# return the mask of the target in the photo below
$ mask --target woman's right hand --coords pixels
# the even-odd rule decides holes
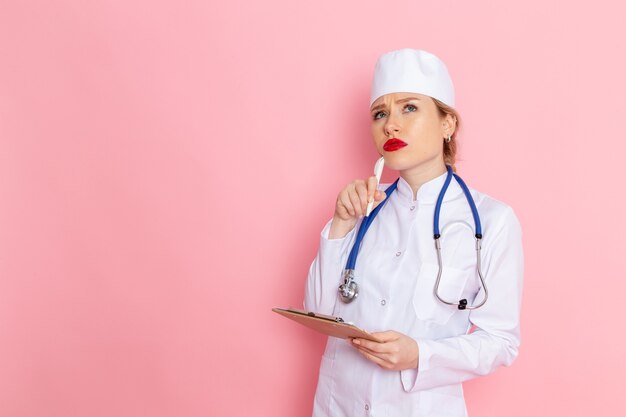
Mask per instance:
[[[374,175],[365,180],[358,179],[347,185],[339,194],[337,198],[334,216],[332,222],[329,234],[329,239],[335,239],[344,237],[348,232],[354,228],[359,218],[365,215],[367,207],[369,201],[374,201],[373,208],[376,208],[386,197],[385,192],[381,190],[377,190],[377,181]]]

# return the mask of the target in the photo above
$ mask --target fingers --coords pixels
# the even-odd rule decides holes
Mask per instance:
[[[360,348],[363,348],[373,353],[378,354],[394,353],[397,352],[397,347],[393,344],[387,342],[392,342],[398,339],[394,339],[390,338],[381,343],[364,339],[356,338],[352,340],[353,344]]]
[[[387,369],[391,368],[390,367],[390,363],[362,349],[357,349],[359,353],[360,353],[367,359],[375,363],[381,367]]]
[[[336,211],[342,219],[347,220],[347,217],[356,217],[356,212],[347,191],[342,191],[338,198]]]
[[[338,196],[336,206],[336,213],[341,219],[346,220],[350,218],[359,218],[366,214],[368,203],[373,200],[374,208],[380,204],[386,198],[386,194],[382,191],[377,189],[378,184],[375,175],[365,180],[356,180],[344,188]]]
[[[399,339],[402,335],[395,331],[386,331],[382,332],[378,332],[370,333],[377,339],[382,341],[380,342],[359,338],[353,339],[353,343],[373,350],[377,350],[386,343],[395,341]]]
[[[398,362],[398,356],[396,351],[390,353],[373,351],[362,346],[355,346],[358,352],[362,354],[367,359],[386,369],[394,369]]]
[[[372,176],[368,178],[367,187],[367,203],[372,202],[375,200],[375,196],[377,189],[377,181],[375,176]]]
[[[370,333],[378,339],[384,341],[382,342],[387,342],[397,340],[402,336],[401,334],[395,331],[386,331],[382,332],[378,332]]]
[[[379,339],[386,340],[381,343],[369,340],[361,339],[353,339],[352,344],[365,358],[388,370],[400,370],[412,368],[417,368],[419,363],[419,347],[413,339],[400,333],[393,331],[374,333]]]
[[[337,201],[336,213],[345,220],[347,220],[346,214],[354,218],[363,216],[365,213],[367,205],[367,188],[364,180],[356,180],[344,188],[339,195]]]
[[[362,216],[365,210],[364,209],[358,189],[356,183],[354,186],[349,188],[348,190],[348,194],[353,207],[355,212],[358,217]]]
[[[367,184],[363,181],[360,181],[355,184],[356,191],[358,195],[361,206],[362,212],[360,214],[365,215],[369,199],[368,192],[368,188]]]

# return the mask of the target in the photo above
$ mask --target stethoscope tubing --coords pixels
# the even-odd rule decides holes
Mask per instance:
[[[440,297],[438,291],[443,269],[443,266],[441,254],[441,247],[439,238],[435,238],[435,246],[437,255],[438,267],[438,272],[435,285],[433,291],[434,296],[441,302],[448,305],[455,306],[460,310],[474,310],[483,306],[486,302],[488,298],[488,290],[483,277],[481,266],[481,238],[476,238],[476,268],[484,293],[483,298],[479,304],[467,305],[467,299],[462,299],[457,303],[448,301]]]
[[[437,199],[434,212],[433,227],[433,234],[438,264],[438,272],[435,285],[433,289],[434,296],[441,302],[447,305],[456,306],[461,310],[474,310],[484,305],[488,297],[488,292],[482,272],[481,263],[482,229],[479,214],[474,201],[466,184],[457,174],[453,173],[451,166],[446,164],[447,176]],[[482,301],[478,304],[467,305],[467,299],[462,299],[457,303],[448,301],[439,296],[439,289],[443,268],[441,252],[439,221],[442,203],[446,192],[453,177],[456,179],[462,190],[471,209],[475,227],[476,249],[476,267],[484,294]],[[365,234],[380,211],[385,205],[397,187],[399,178],[385,190],[387,198],[372,211],[369,216],[364,217],[358,230],[354,244],[349,254],[343,276],[343,283],[339,288],[339,294],[342,301],[349,303],[358,297],[358,286],[354,280],[356,261]]]
[[[356,239],[347,261],[346,269],[354,271],[360,246],[365,235],[371,224],[377,215],[387,202],[391,194],[397,187],[399,179],[398,179],[385,190],[386,199],[371,212],[369,216],[364,217],[357,233]]]

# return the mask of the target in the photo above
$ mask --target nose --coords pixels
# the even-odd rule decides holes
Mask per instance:
[[[396,117],[391,114],[389,114],[389,115],[384,126],[384,131],[386,136],[391,137],[395,134],[400,131],[400,126],[398,121]]]

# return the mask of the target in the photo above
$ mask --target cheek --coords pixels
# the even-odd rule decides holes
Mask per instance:
[[[430,137],[424,144],[424,154],[433,155],[435,155],[442,152],[443,150],[443,143],[438,141],[436,137]]]
[[[412,124],[410,133],[411,137],[419,143],[423,147],[428,148],[432,148],[436,147],[439,143],[439,138],[440,134],[439,132],[438,125],[433,123],[425,123],[421,120],[413,124]]]
[[[436,135],[430,134],[426,134],[426,132],[422,132],[418,137],[414,137],[414,140],[411,147],[411,154],[419,159],[428,158],[432,157],[442,152],[443,148],[443,144],[439,142]]]
[[[371,126],[371,133],[372,139],[374,146],[380,151],[378,152],[382,152],[382,148],[386,139],[385,136],[384,132],[382,132],[382,128],[376,123],[372,123]]]

